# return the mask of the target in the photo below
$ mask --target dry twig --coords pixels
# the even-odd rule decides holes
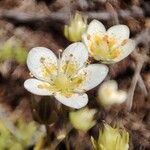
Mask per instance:
[[[52,20],[59,21],[65,23],[70,18],[70,14],[67,13],[69,12],[53,12],[48,15],[43,15],[39,14],[29,13],[22,12],[15,10],[1,10],[0,13],[0,19],[5,19],[14,21],[22,23],[26,22],[35,21],[48,21]],[[90,19],[108,20],[112,18],[112,12],[100,11],[102,12],[84,12],[85,15],[89,17],[89,19]],[[114,13],[115,17],[117,13],[118,17],[125,18],[130,17],[128,16],[137,17],[143,17],[143,12],[142,10],[138,11],[134,11],[136,10],[134,9],[130,10],[120,10]]]
[[[134,92],[138,81],[140,77],[140,73],[142,68],[145,61],[146,60],[142,59],[144,58],[139,56],[137,59],[138,61],[136,66],[135,71],[131,84],[130,88],[128,94],[129,92],[128,97],[126,102],[127,106],[127,109],[130,111],[132,107],[133,101]]]

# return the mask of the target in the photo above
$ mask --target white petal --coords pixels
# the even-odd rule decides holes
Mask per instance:
[[[68,61],[72,61],[72,60],[76,62],[78,67],[79,68],[83,66],[87,60],[88,58],[88,52],[84,44],[80,42],[75,42],[77,43],[74,43],[68,46],[64,51],[62,55],[61,64],[62,66],[64,62]]]
[[[82,40],[84,44],[88,47],[88,46],[87,33],[86,35],[86,33],[82,35]]]
[[[94,35],[92,34],[96,34],[103,35],[106,31],[106,30],[103,24],[97,20],[92,20],[94,21],[91,21],[89,25],[87,30],[87,34]]]
[[[110,27],[107,31],[108,36],[113,37],[119,42],[116,43],[120,43],[124,40],[129,38],[129,36],[130,32],[128,26],[124,25],[117,25]]]
[[[78,94],[74,94],[72,97],[68,98],[65,97],[57,93],[56,93],[55,97],[58,101],[67,106],[78,109],[84,107],[88,102],[88,97],[86,93],[85,95],[85,93],[80,95]]]
[[[122,49],[121,54],[118,58],[114,59],[115,63],[116,62],[120,61],[126,57],[134,50],[136,45],[134,40],[130,39],[128,41],[124,46],[120,47],[121,51]]]
[[[51,95],[53,93],[47,89],[37,87],[40,85],[45,84],[49,85],[48,84],[48,83],[35,79],[29,79],[25,81],[24,84],[25,89],[34,94],[39,95],[44,95],[42,96],[46,95],[44,96],[48,95]]]
[[[88,65],[86,68],[82,69],[80,73],[86,73],[86,80],[82,87],[79,88],[82,90],[83,90],[87,91],[95,87],[101,83],[104,79],[108,73],[108,67],[106,65],[98,64],[90,64],[92,65]]]
[[[42,47],[36,47],[32,49],[31,49],[28,55],[27,61],[27,65],[30,71],[33,75],[34,76],[39,79],[43,80],[47,80],[47,76],[46,78],[42,73],[42,68],[43,64],[41,62],[41,58],[44,58],[46,61],[46,66],[51,66],[49,65],[53,64],[57,66],[57,58],[55,54],[50,50],[48,48]]]
[[[91,41],[88,41],[86,32],[85,34],[82,35],[82,41],[85,45],[89,53],[91,52],[90,47],[90,45]]]

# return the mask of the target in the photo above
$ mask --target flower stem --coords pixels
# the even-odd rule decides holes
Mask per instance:
[[[47,143],[50,139],[50,132],[48,124],[45,124],[46,133],[47,141]]]

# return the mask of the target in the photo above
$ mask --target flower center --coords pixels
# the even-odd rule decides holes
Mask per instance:
[[[49,89],[47,90],[54,92],[52,93],[59,92],[63,95],[67,97],[69,97],[76,92],[76,88],[77,89],[85,82],[86,78],[86,74],[84,73],[82,73],[78,74],[79,69],[77,65],[74,60],[69,60],[65,61],[61,67],[59,65],[57,69],[53,64],[47,64],[45,59],[41,58],[41,62],[43,66],[42,68],[42,72],[44,76],[47,80],[49,82],[41,84],[40,85],[39,83],[38,88],[45,89]]]
[[[90,48],[90,50],[94,58],[98,60],[100,59],[102,60],[109,59],[113,59],[119,56],[120,54],[120,50],[118,48],[117,46],[116,48],[117,42],[115,38],[112,38],[106,35],[105,36],[101,36],[95,35],[91,40],[90,34],[88,37],[88,41]]]
[[[56,88],[58,90],[62,92],[67,91],[71,88],[71,83],[69,79],[64,75],[59,75],[59,77],[58,75],[54,81],[54,85]]]
[[[86,78],[86,74],[81,74],[75,77],[70,77],[72,78],[65,76],[67,75],[64,74],[57,76],[54,81],[53,84],[53,91],[55,92],[59,92],[63,95],[67,97],[69,97],[73,94],[77,92],[75,91],[85,82]]]

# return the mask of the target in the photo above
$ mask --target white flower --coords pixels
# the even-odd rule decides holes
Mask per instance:
[[[118,89],[118,85],[116,81],[114,80],[111,80],[104,82],[100,87],[98,91],[98,99],[100,103],[104,106],[109,106],[113,104],[119,104],[123,103],[126,99],[127,97],[127,93],[125,91],[119,90]]]
[[[24,85],[27,90],[32,93],[38,95],[54,95],[55,98],[62,103],[67,106],[79,109],[80,108],[86,105],[88,101],[88,97],[85,93],[85,91],[87,91],[95,87],[103,81],[103,80],[106,76],[108,72],[108,68],[104,65],[97,64],[93,64],[86,66],[86,64],[88,57],[88,53],[83,43],[79,42],[72,44],[66,48],[62,54],[62,58],[57,59],[57,58],[54,53],[50,50],[46,48],[42,47],[38,47],[34,48],[29,52],[27,60],[27,65],[30,71],[33,75],[36,78],[32,78],[25,81]]]
[[[87,31],[83,36],[83,41],[86,45],[89,51],[89,52],[94,59],[101,61],[104,63],[115,63],[120,61],[129,55],[135,48],[135,41],[131,39],[129,39],[129,35],[130,33],[129,28],[125,25],[117,25],[110,27],[106,32],[106,30],[103,24],[97,20],[93,20],[89,25]]]

